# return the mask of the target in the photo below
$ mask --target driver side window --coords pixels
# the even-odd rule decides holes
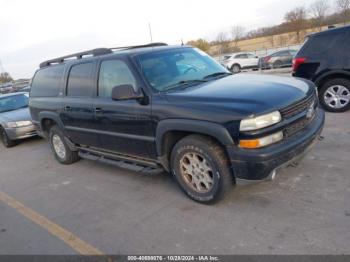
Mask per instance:
[[[125,62],[121,60],[107,60],[102,62],[100,68],[98,84],[98,97],[110,98],[111,96],[113,87],[121,85],[125,85],[127,84],[132,85],[136,92],[136,80],[133,75],[129,68]]]

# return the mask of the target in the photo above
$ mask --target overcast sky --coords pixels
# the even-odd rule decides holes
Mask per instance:
[[[202,38],[213,40],[219,32],[227,30],[234,25],[244,26],[247,30],[277,24],[281,22],[285,13],[293,7],[308,4],[310,0],[295,0],[291,1],[279,0],[137,0],[95,0],[91,1],[65,0],[0,0],[0,8],[1,12],[0,21],[0,58],[3,68],[15,78],[27,78],[31,77],[41,61],[71,53],[99,47],[111,47],[146,43],[150,42],[148,23],[152,23],[153,41],[171,44],[180,44],[182,38],[184,42],[193,39]]]

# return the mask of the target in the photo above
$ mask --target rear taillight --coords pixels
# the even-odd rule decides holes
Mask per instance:
[[[293,72],[296,72],[299,66],[304,63],[306,62],[306,58],[294,58],[292,62],[293,66]]]

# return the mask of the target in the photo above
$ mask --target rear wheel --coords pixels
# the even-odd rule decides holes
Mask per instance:
[[[191,135],[179,141],[173,149],[171,156],[171,167],[176,180],[184,192],[191,198],[196,201],[203,203],[212,203],[218,201],[228,194],[232,190],[233,182],[233,177],[231,173],[228,160],[224,151],[220,145],[212,139],[201,135]]]
[[[283,64],[282,63],[280,60],[278,60],[273,63],[273,68],[276,69],[281,68]]]
[[[343,78],[336,78],[328,81],[322,86],[320,90],[319,97],[321,103],[326,110],[332,112],[344,112],[350,108],[350,80]]]
[[[56,159],[61,163],[64,164],[71,164],[79,160],[78,152],[76,151],[72,151],[67,144],[65,140],[65,137],[63,133],[59,128],[58,126],[54,126],[50,128],[49,137],[51,147]]]

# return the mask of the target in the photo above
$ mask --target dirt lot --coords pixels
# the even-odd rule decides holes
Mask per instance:
[[[69,166],[60,165],[54,158],[46,141],[39,139],[28,140],[11,149],[0,148],[0,254],[70,254],[83,253],[84,249],[111,254],[204,254],[349,254],[350,232],[350,111],[342,114],[327,114],[326,125],[323,135],[325,139],[317,144],[298,167],[285,169],[277,174],[276,180],[237,188],[230,198],[213,206],[200,205],[187,198],[180,190],[169,175],[161,174],[149,176],[90,161],[84,160]]]

